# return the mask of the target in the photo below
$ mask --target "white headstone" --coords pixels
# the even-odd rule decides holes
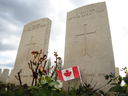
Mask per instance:
[[[7,81],[9,73],[9,69],[4,69],[2,74],[1,75],[1,80],[0,81],[3,83],[7,83]]]
[[[28,61],[29,63],[31,59],[32,61],[34,57],[33,56],[31,53],[33,51],[40,51],[40,49],[43,49],[44,54],[47,54],[48,49],[49,41],[51,26],[51,20],[47,18],[42,19],[36,20],[25,25],[23,31],[19,47],[15,63],[14,68],[11,73],[9,80],[10,83],[14,83],[19,85],[19,81],[14,77],[16,75],[18,77],[17,73],[22,69],[22,71],[20,75],[21,75],[21,78],[22,84],[28,83],[26,84],[31,85],[32,81],[32,73],[31,69],[29,69],[28,65]]]
[[[97,83],[95,89],[103,86],[107,84],[108,81],[105,81],[104,75],[109,74],[111,73],[109,72],[115,72],[115,67],[113,54],[113,50],[112,45],[110,32],[108,18],[106,6],[105,2],[100,2],[102,3],[98,3],[85,6],[81,7],[67,13],[67,18],[66,33],[65,50],[64,67],[63,69],[72,67],[77,66],[79,66],[83,81],[87,82],[85,83],[90,83],[92,79],[92,81],[91,85],[94,86],[97,81]],[[79,77],[78,79],[72,80],[65,82],[63,82],[63,88],[64,90],[68,90],[68,86],[72,88],[77,81],[80,82],[80,81]],[[102,89],[106,91],[107,90],[111,87],[107,86],[103,88]]]

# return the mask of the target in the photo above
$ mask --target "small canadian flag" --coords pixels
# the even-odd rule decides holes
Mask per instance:
[[[81,77],[80,76],[79,67],[77,66],[74,67],[62,70],[57,71],[57,73],[61,81],[65,81],[77,78]]]

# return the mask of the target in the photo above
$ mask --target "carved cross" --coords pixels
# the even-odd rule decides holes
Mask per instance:
[[[87,55],[88,55],[87,52],[87,39],[86,41],[87,35],[92,34],[97,32],[95,31],[88,32],[87,28],[87,24],[84,24],[84,32],[76,35],[76,37],[82,36],[84,36],[84,41],[83,39],[84,43],[83,41],[84,45],[84,49],[83,47],[84,51],[84,56]],[[82,38],[83,37],[81,37],[81,38]]]

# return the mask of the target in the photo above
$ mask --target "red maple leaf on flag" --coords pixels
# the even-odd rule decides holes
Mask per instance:
[[[72,74],[70,70],[70,73],[69,70],[66,70],[64,74],[67,78],[68,77]]]

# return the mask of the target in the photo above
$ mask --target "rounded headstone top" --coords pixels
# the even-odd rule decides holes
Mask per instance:
[[[25,25],[24,26],[24,27],[30,25],[43,21],[45,22],[46,21],[52,21],[48,18],[40,18],[42,19],[35,20]]]
[[[8,69],[3,69],[6,70],[10,70]]]
[[[97,3],[95,3],[87,5],[82,6],[78,8],[72,10],[66,13],[69,13],[76,10],[77,12],[77,10],[86,9],[84,8],[88,9],[88,6],[90,8],[91,7],[95,7],[96,6],[97,8],[98,3],[100,6],[98,7],[101,7],[101,4],[102,3],[102,5],[107,4],[104,2],[99,2]],[[105,4],[103,4],[103,3],[104,3]]]

